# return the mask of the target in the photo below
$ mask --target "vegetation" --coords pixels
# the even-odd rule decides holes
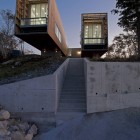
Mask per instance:
[[[118,23],[119,26],[124,28],[125,31],[128,31],[135,32],[136,36],[137,34],[138,48],[138,53],[140,56],[140,1],[138,0],[115,0],[117,1],[116,4],[116,9],[115,9],[111,11],[115,14],[119,14],[120,17]]]
[[[113,42],[109,47],[109,49],[107,53],[106,54],[106,58],[127,58],[132,56],[136,56],[137,54],[137,43],[136,34],[133,32],[127,32],[126,34],[122,33],[124,34],[120,34],[114,38]]]
[[[48,56],[31,55],[27,55],[25,56],[24,56],[12,59],[7,61],[0,64],[0,80],[10,77],[12,77],[17,76],[21,74],[25,74],[25,78],[28,74],[27,73],[31,72],[31,73],[35,71],[37,76],[39,71],[40,72],[44,74],[46,72],[44,72],[46,68],[49,69],[50,69],[51,66],[54,62],[56,66],[55,65],[56,69],[66,58],[64,57],[50,56],[52,57]],[[56,70],[54,67],[53,70]]]
[[[3,59],[7,58],[9,53],[15,48],[17,48],[19,43],[17,39],[15,38],[14,33],[14,19],[15,19],[14,15],[11,10],[1,10],[0,13],[1,24],[0,31],[0,54]]]

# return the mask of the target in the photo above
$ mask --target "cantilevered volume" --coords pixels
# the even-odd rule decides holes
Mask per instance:
[[[62,24],[60,16],[58,10],[55,0],[17,0],[16,4],[16,14],[15,31],[15,35],[33,46],[42,51],[46,50],[53,50],[60,49],[64,56],[65,55],[67,54],[67,47],[64,29]]]
[[[85,13],[81,15],[82,19],[81,24],[82,22],[81,31],[81,38],[82,56],[85,57],[92,57],[93,55],[96,56],[100,56],[104,54],[107,51],[108,47],[108,29],[107,14],[105,13]]]

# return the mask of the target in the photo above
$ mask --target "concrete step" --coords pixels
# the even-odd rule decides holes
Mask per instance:
[[[82,83],[78,81],[79,82],[66,82],[66,80],[63,86],[65,87],[66,86],[78,86],[76,87],[81,86],[83,86],[84,88],[85,84],[86,83]]]
[[[80,91],[85,90],[85,86],[84,85],[82,86],[77,86],[75,85],[71,86],[73,85],[69,85],[67,86],[62,86],[64,87],[61,89],[66,90],[74,91],[72,90]]]
[[[62,108],[69,108],[67,109],[72,108],[70,109],[75,108],[86,108],[86,103],[80,103],[76,102],[72,103],[61,103],[61,101],[59,107]]]
[[[86,93],[85,87],[76,87],[78,88],[74,87],[63,87],[62,90],[62,92],[81,92],[81,93],[85,92]]]
[[[58,112],[86,112],[86,108],[68,108],[70,109],[66,108],[60,108],[59,107]]]
[[[85,80],[84,75],[79,76],[77,75],[66,75],[65,80],[70,80],[68,81],[76,80],[84,81]],[[73,82],[74,82],[75,81],[73,81]]]
[[[64,83],[63,87],[64,86],[70,85],[68,84],[80,86],[85,85],[85,82],[83,81],[84,82],[80,81],[66,81],[65,79]]]
[[[60,103],[86,103],[85,99],[60,99]]]
[[[71,92],[64,92],[64,90],[60,96],[63,95],[61,96],[67,95],[76,96],[74,95],[79,96],[77,95],[81,96],[79,95],[83,96],[86,96],[85,92],[77,92],[79,91],[75,92],[77,91],[73,92],[75,91]]]
[[[86,96],[78,96],[66,95],[61,95],[61,97],[59,98],[64,99],[85,99],[86,101]]]

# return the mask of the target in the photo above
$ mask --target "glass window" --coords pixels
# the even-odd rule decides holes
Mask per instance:
[[[87,44],[92,44],[101,43],[102,38],[101,40],[100,38],[102,37],[101,28],[101,24],[93,23],[85,23],[84,28],[84,39],[85,37],[84,43]]]
[[[60,31],[56,23],[55,25],[55,33],[60,42],[62,41],[62,39]]]
[[[36,4],[36,17],[40,17],[40,4]]]
[[[32,4],[31,7],[31,18],[45,17],[49,16],[48,15],[48,4],[46,3],[42,3],[44,4]]]
[[[42,4],[41,5],[41,17],[45,17],[46,7],[46,5]]]
[[[44,4],[32,4],[31,7],[31,14],[30,12],[31,17],[30,21],[30,25],[35,25],[46,24],[46,19],[44,18],[48,16],[48,4],[46,3],[42,3]]]
[[[35,18],[35,5],[32,5],[31,8],[31,18]]]

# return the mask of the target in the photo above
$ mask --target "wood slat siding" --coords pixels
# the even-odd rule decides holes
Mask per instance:
[[[63,52],[64,55],[67,55],[67,48],[65,32],[63,26],[59,12],[57,7],[56,2],[55,0],[38,0],[34,1],[24,0],[16,0],[16,11],[15,28],[15,35],[25,41],[32,45],[38,49],[42,50],[46,45],[46,49],[51,49],[52,45],[53,45],[54,49],[55,47],[59,49]],[[49,10],[48,13],[49,13],[48,18],[48,23],[46,32],[41,32],[40,35],[40,37],[38,33],[36,35],[35,31],[34,33],[26,33],[26,35],[21,32],[20,21],[23,18],[30,18],[29,10],[30,6],[30,3],[45,3],[43,2],[48,2],[48,6]],[[62,41],[60,42],[55,33],[55,24],[57,25],[60,31],[61,35]],[[45,43],[40,45],[39,45],[38,41],[39,42]],[[34,37],[34,42],[33,40]],[[28,38],[27,36],[28,34]]]

